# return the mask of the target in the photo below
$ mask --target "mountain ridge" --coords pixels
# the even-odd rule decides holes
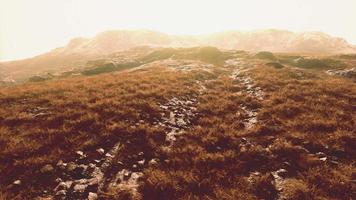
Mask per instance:
[[[162,47],[183,47],[206,46],[213,46],[222,49],[244,50],[253,52],[262,51],[267,51],[285,53],[333,54],[356,53],[356,47],[350,44],[344,39],[336,37],[320,32],[306,32],[298,33],[284,30],[270,29],[249,32],[235,31],[228,31],[202,35],[171,35],[160,32],[148,30],[112,30],[101,32],[91,38],[78,37],[70,40],[66,46],[56,48],[46,53],[30,58],[12,61],[0,62],[0,75],[6,76],[10,70],[11,74],[22,73],[36,74],[36,72],[45,70],[49,71],[53,70],[83,67],[88,60],[99,58],[106,55],[127,50],[139,46]]]

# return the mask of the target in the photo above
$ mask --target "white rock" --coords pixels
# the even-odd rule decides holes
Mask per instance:
[[[62,181],[62,179],[60,178],[58,178],[54,181],[57,183],[63,182]]]
[[[138,164],[142,166],[143,164],[144,166],[145,160],[145,159],[138,161]]]
[[[88,196],[88,200],[97,200],[98,196],[96,193],[89,192]]]
[[[65,196],[66,194],[66,190],[61,190],[59,191],[54,195],[59,196]]]
[[[326,161],[327,159],[327,157],[323,157],[319,159],[322,161]]]
[[[84,153],[81,151],[76,151],[76,154],[80,156],[80,157],[84,157]]]
[[[48,164],[44,166],[40,169],[41,174],[42,173],[49,173],[53,171],[54,169],[52,165]]]
[[[153,159],[149,161],[149,166],[156,166],[158,163],[158,159]]]
[[[75,185],[73,189],[74,189],[75,192],[79,193],[83,193],[87,187],[87,185],[83,184],[79,184]]]
[[[102,148],[100,148],[96,150],[100,155],[103,155],[105,152],[106,151]]]
[[[65,182],[60,182],[56,187],[54,190],[56,191],[67,190],[70,188],[73,182],[71,181],[67,181]]]
[[[12,183],[15,185],[21,185],[22,184],[21,180],[16,180]]]
[[[113,158],[114,156],[109,153],[104,154],[106,155],[104,156],[109,157]]]

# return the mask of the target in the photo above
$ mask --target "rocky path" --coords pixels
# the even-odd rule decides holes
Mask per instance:
[[[196,110],[197,98],[189,97],[181,98],[174,97],[166,103],[159,105],[164,111],[161,121],[158,122],[158,125],[162,127],[166,130],[166,140],[168,144],[167,148],[170,148],[176,140],[178,136],[182,134],[187,128],[191,125],[192,121],[196,116]]]
[[[254,80],[253,79],[249,74],[248,72],[253,65],[250,63],[244,62],[244,60],[240,59],[230,59],[232,60],[227,60],[225,66],[233,69],[231,76],[232,79],[237,81],[239,85],[243,86],[243,92],[255,99],[262,101],[264,97],[264,93],[262,89],[254,84]],[[252,109],[250,108],[246,105],[241,105],[241,108],[247,116],[244,122],[245,127],[248,129],[252,128],[257,122],[257,115],[259,111],[258,109]]]
[[[124,191],[132,197],[140,197],[138,190],[143,172],[145,168],[151,165],[159,164],[160,160],[156,158],[148,160],[146,156],[147,152],[133,152],[127,148],[128,144],[123,144],[119,142],[110,148],[106,150],[102,148],[97,149],[95,153],[79,151],[75,152],[76,159],[70,162],[64,162],[61,160],[54,166],[50,165],[46,165],[41,169],[41,173],[46,174],[54,174],[58,177],[55,178],[56,186],[52,191],[47,191],[39,198],[46,199],[84,199],[95,200],[102,194],[112,191]],[[165,103],[159,104],[162,111],[160,119],[152,124],[154,126],[160,126],[166,131],[166,145],[161,148],[170,151],[178,137],[189,127],[196,116],[196,111],[197,97],[185,96],[183,97],[173,97]],[[127,155],[128,152],[133,154],[126,157],[128,158],[123,158],[122,155]]]
[[[291,199],[286,194],[286,188],[289,182],[295,180],[293,177],[295,173],[296,168],[301,167],[307,168],[305,166],[321,164],[327,162],[337,165],[337,162],[334,157],[327,154],[327,149],[323,152],[314,152],[312,148],[308,148],[308,145],[298,146],[300,155],[299,159],[296,163],[292,163],[285,161],[275,165],[278,167],[266,173],[269,177],[266,180],[275,191],[271,190],[273,193],[268,194],[272,199],[279,200]],[[243,89],[241,92],[245,93],[249,96],[259,101],[263,101],[265,95],[263,89],[255,85],[253,78],[249,74],[249,70],[255,66],[251,61],[247,63],[240,59],[235,59],[226,61],[226,66],[232,69],[232,73],[231,78],[237,81],[239,85],[243,85]],[[243,152],[252,147],[257,146],[264,148],[265,153],[269,154],[269,157],[276,157],[276,155],[272,155],[271,148],[270,146],[265,147],[252,137],[253,138],[244,138],[241,139],[240,151]],[[244,122],[246,130],[254,127],[257,122],[257,115],[260,109],[252,109],[245,105],[241,105],[242,110],[248,115]],[[264,174],[258,171],[252,171],[247,178],[247,179],[250,184],[255,185],[257,180]]]

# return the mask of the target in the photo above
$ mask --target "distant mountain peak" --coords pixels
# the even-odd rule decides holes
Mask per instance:
[[[57,48],[47,53],[32,58],[16,61],[0,63],[0,71],[7,71],[6,69],[18,70],[25,73],[33,73],[47,69],[52,69],[74,67],[81,66],[90,59],[95,59],[110,54],[134,48],[139,46],[158,47],[183,47],[206,46],[214,46],[221,49],[231,49],[253,51],[263,51],[295,53],[331,54],[352,53],[356,53],[356,47],[350,44],[345,40],[341,38],[331,36],[321,32],[304,32],[298,33],[285,30],[271,29],[248,31],[228,31],[205,35],[195,36],[184,35],[186,36],[169,35],[164,33],[148,30],[111,30],[99,33],[95,36],[91,38],[86,38],[80,37],[72,39],[66,46]]]

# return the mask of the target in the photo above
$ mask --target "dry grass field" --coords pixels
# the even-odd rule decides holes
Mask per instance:
[[[347,200],[356,199],[356,124],[356,87],[354,79],[328,74],[321,70],[295,66],[286,62],[282,65],[271,64],[269,59],[253,57],[244,52],[226,53],[224,57],[214,56],[214,50],[191,56],[156,57],[140,67],[87,77],[80,76],[0,88],[0,199],[141,199],[145,200],[202,199],[261,199],[272,200],[292,199]]]

